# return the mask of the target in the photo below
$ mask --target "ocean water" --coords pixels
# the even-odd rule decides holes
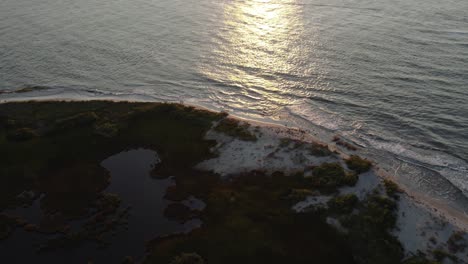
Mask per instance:
[[[181,101],[231,112],[244,117],[283,123],[309,130],[327,142],[336,134],[362,147],[360,153],[373,159],[403,183],[423,193],[441,198],[463,211],[467,206],[468,180],[468,0],[432,0],[207,0],[1,0],[0,5],[0,100],[36,98],[112,98],[166,101]]]

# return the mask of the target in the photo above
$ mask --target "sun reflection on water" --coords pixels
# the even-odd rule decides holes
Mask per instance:
[[[200,68],[202,74],[216,83],[223,85],[223,95],[219,97],[226,101],[226,94],[236,94],[235,102],[230,102],[230,105],[237,104],[233,107],[244,107],[263,108],[267,105],[279,106],[289,104],[292,96],[298,92],[292,92],[297,84],[297,79],[306,75],[309,68],[301,63],[304,56],[309,56],[309,50],[304,48],[306,44],[302,43],[304,31],[301,5],[294,0],[233,0],[224,4],[224,21],[214,41],[215,43],[212,53],[207,63],[203,64]],[[310,48],[310,42],[306,45]]]

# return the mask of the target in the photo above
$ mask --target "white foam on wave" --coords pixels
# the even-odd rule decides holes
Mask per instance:
[[[337,134],[344,140],[360,147],[358,151],[354,152],[338,147],[341,152],[348,154],[357,154],[376,161],[380,168],[393,176],[399,183],[404,185],[411,190],[434,196],[455,208],[462,209],[468,204],[468,165],[465,161],[438,150],[413,146],[400,137],[390,131],[373,132],[369,131],[364,120],[348,121],[336,114],[319,108],[306,102],[302,102],[286,108],[292,117],[296,116],[300,119],[286,118],[286,120],[294,120],[293,125],[304,128],[313,126],[317,131],[318,138],[324,142],[328,142]]]
[[[297,116],[310,122],[317,126],[319,126],[331,130],[339,130],[345,122],[336,114],[317,107],[313,107],[313,106],[304,102],[299,102],[299,103],[292,105],[286,107],[286,110],[292,115]]]
[[[430,170],[435,172],[447,180],[466,195],[468,197],[468,165],[465,161],[440,151],[417,148],[405,143],[401,141],[399,143],[378,141],[368,138],[369,146],[377,150],[385,151],[395,155],[400,161],[414,166],[423,170]]]

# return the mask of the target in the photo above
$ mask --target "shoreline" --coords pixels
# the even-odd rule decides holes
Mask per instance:
[[[234,138],[223,136],[219,139],[219,133],[215,132],[214,136],[205,135],[205,139],[218,141],[218,151],[222,152],[227,150],[221,148],[228,146],[227,151],[235,151],[227,154],[243,158],[252,154],[259,159],[264,159],[274,152],[268,154],[267,148],[272,148],[283,139],[319,145],[327,149],[342,161],[350,158],[351,154],[341,151],[331,142],[327,143],[322,141],[308,131],[294,127],[290,127],[280,124],[248,119],[233,115],[229,115],[229,118],[241,123],[247,123],[249,131],[255,135],[261,135],[260,138],[267,137],[259,142],[244,142],[244,150],[236,146],[239,142]],[[416,213],[416,217],[403,219],[403,226],[397,227],[404,230],[408,226],[418,226],[418,221],[424,221],[426,226],[417,232],[425,228],[433,231],[438,227],[438,222],[442,221],[444,225],[448,224],[454,227],[442,227],[445,233],[450,232],[446,230],[462,230],[466,232],[468,229],[468,217],[461,212],[457,211],[440,201],[431,199],[422,193],[418,193],[411,190],[400,184],[401,191],[399,204],[404,203],[421,208],[422,212]],[[223,171],[234,175],[246,173],[250,171],[260,170],[281,171],[288,173],[294,172],[297,168],[289,167],[288,162],[277,164],[269,164],[266,166],[252,163],[245,167],[239,166],[239,160],[227,159],[228,166],[223,167],[217,163],[220,160],[214,160],[207,159],[196,165],[205,164],[205,170],[211,170],[214,172],[222,174]],[[134,102],[126,100],[65,100],[58,99],[54,100],[31,100],[16,102],[2,102],[0,104],[13,103],[21,103],[26,104],[31,103],[46,102],[68,103],[73,102],[86,104],[87,102],[106,103],[134,103],[138,106],[138,103],[157,103],[162,104],[159,102]],[[374,161],[373,166],[369,175],[359,177],[360,182],[372,181],[372,177],[377,177],[377,182],[379,187],[384,179],[390,179],[395,181],[395,178],[388,172],[379,167]],[[196,110],[204,111],[211,115],[224,115],[220,112],[202,106],[184,103],[169,103],[169,105],[192,108]],[[426,241],[425,235],[418,235],[417,239]],[[231,171],[225,169],[230,166],[241,170]],[[430,252],[431,247],[423,246],[425,253]],[[248,147],[255,144],[260,153],[255,149]],[[350,193],[363,192],[358,188]],[[414,243],[411,241],[401,241],[402,244],[409,243]],[[404,218],[406,212],[401,211]],[[220,171],[215,171],[217,166]],[[441,238],[445,239],[446,233]],[[353,154],[359,154],[354,151]],[[322,163],[328,161],[319,161]],[[302,167],[306,164],[300,164]],[[372,191],[370,189],[363,191]],[[249,153],[244,152],[246,149]],[[365,182],[363,187],[366,188]],[[372,189],[376,187],[372,185]]]
[[[465,231],[468,231],[468,215],[450,206],[450,205],[439,199],[435,199],[426,194],[407,187],[402,184],[399,184],[398,179],[389,172],[379,167],[379,164],[375,163],[372,159],[373,164],[376,175],[382,179],[388,179],[397,183],[405,195],[415,203],[425,208],[429,212],[435,216],[439,217]],[[229,114],[231,116],[255,126],[262,126],[266,128],[276,128],[282,131],[278,135],[282,132],[284,137],[285,136],[291,137],[298,140],[327,146],[332,151],[336,151],[340,157],[344,159],[349,158],[352,154],[345,153],[335,146],[321,140],[307,131],[297,127],[288,127],[282,124],[281,124],[249,119]],[[214,111],[215,110],[195,105],[189,105],[197,108],[210,111]],[[288,132],[294,132],[293,134]]]
[[[382,179],[389,179],[396,182],[406,195],[416,203],[424,207],[433,214],[437,211],[437,216],[442,218],[465,231],[468,231],[468,215],[454,208],[442,200],[433,198],[425,193],[417,191],[398,182],[398,179],[389,172],[383,169],[371,159],[373,163],[377,175]],[[274,128],[278,129],[278,136],[290,137],[297,140],[324,145],[344,159],[352,155],[340,150],[333,142],[325,142],[310,132],[298,127],[290,127],[279,122],[266,121],[249,118],[229,113],[229,116],[254,126],[269,128]],[[95,101],[112,102],[147,103],[160,103],[179,104],[201,110],[218,113],[224,112],[214,108],[187,102],[165,102],[154,100],[155,101],[141,100],[131,100],[115,98],[104,99],[100,98],[76,99],[77,98],[64,99],[58,98],[52,99],[48,98],[42,99],[17,99],[11,100],[0,100],[0,104],[14,103],[45,102],[91,102]]]

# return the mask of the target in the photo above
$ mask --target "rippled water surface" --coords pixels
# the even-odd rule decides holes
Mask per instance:
[[[461,191],[468,192],[468,0],[437,1],[433,0],[356,0],[350,1],[328,0],[182,0],[1,0],[0,5],[0,90],[2,99],[35,96],[84,98],[114,96],[155,100],[185,101],[234,112],[242,116],[286,122],[330,136],[336,133],[364,147],[367,154],[386,163],[403,182],[409,182],[428,191],[434,190],[450,199],[458,199]],[[10,93],[26,86],[43,86],[32,93]]]

